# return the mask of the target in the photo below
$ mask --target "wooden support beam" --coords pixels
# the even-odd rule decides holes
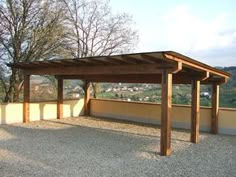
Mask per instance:
[[[148,64],[132,65],[128,64],[130,65],[122,65],[106,66],[102,66],[100,65],[95,67],[93,66],[68,66],[58,65],[58,67],[48,67],[29,69],[24,70],[25,74],[32,75],[41,75],[45,74],[52,75],[103,75],[108,75],[137,74],[161,74],[162,70],[165,69],[171,69],[174,67],[173,64],[167,64],[163,66],[159,64]]]
[[[212,84],[212,112],[211,127],[211,133],[213,134],[217,134],[218,132],[218,124],[219,108],[219,85],[215,84]]]
[[[59,78],[58,81],[58,90],[57,105],[57,119],[59,119],[63,118],[63,79]]]
[[[30,116],[29,118],[30,112],[30,106],[29,108],[30,104],[29,106],[30,102],[30,75],[24,75],[24,92],[23,107],[23,121],[24,123],[28,123],[30,120]]]
[[[162,77],[162,93],[161,112],[161,131],[160,150],[160,155],[167,156],[169,156],[171,153],[171,116],[172,98],[172,74],[168,73],[168,71],[167,70],[163,70]]]
[[[192,96],[191,113],[191,142],[196,143],[198,143],[199,139],[199,127],[200,109],[200,81],[196,80],[193,80],[192,83]]]
[[[90,114],[90,82],[86,81],[85,80],[84,87],[84,93],[85,91],[84,96],[84,114],[85,116],[89,116]]]
[[[161,82],[161,74],[122,74],[120,75],[59,75],[55,77],[57,78],[70,79],[90,80],[92,82],[111,82],[132,83],[151,83],[156,84],[156,83],[160,84]],[[177,73],[173,74],[173,84],[191,84],[193,79],[196,80],[200,80],[199,78],[203,78],[203,75],[191,74],[187,72],[180,71]],[[220,84],[220,80],[214,80],[210,78],[202,81],[202,79],[200,84],[210,84],[215,83]],[[175,70],[169,70],[171,72]]]

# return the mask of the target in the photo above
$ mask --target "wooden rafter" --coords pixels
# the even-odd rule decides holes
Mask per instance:
[[[104,58],[94,58],[93,60],[106,64],[111,65],[119,65],[120,63],[116,61],[110,59]]]
[[[141,57],[126,56],[122,56],[122,58],[126,61],[132,61],[136,64],[153,64],[153,62],[151,62],[148,60],[146,60]]]
[[[136,64],[136,62],[134,62],[136,61],[126,60],[120,56],[120,57],[117,56],[113,57],[115,56],[111,56],[107,58],[112,58],[114,60],[119,61],[125,64]]]
[[[158,58],[150,56],[150,55],[145,54],[141,54],[142,58],[146,60],[150,60],[148,61],[155,63],[159,63],[162,61],[158,59]]]

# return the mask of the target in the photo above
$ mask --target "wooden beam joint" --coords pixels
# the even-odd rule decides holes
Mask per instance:
[[[169,70],[169,72],[175,74],[182,70],[182,62],[176,62],[173,68]]]

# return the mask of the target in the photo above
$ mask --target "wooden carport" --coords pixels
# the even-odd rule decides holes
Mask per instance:
[[[8,64],[8,66],[20,69],[24,72],[24,85],[23,122],[29,122],[30,84],[30,75],[54,75],[58,80],[58,92],[57,115],[58,119],[62,118],[63,112],[62,106],[63,104],[63,79],[80,79],[85,81],[85,92],[84,105],[85,115],[89,115],[89,82],[113,82],[136,83],[160,83],[162,87],[161,118],[161,122],[160,155],[171,155],[171,109],[172,105],[171,101],[172,95],[172,84],[192,84],[191,124],[191,142],[196,143],[198,142],[199,133],[200,101],[200,84],[208,84],[212,85],[212,108],[211,133],[216,134],[218,130],[218,118],[219,96],[219,85],[226,82],[230,75],[230,74],[207,65],[175,52],[171,51],[163,51],[159,52],[139,53],[130,54],[81,58],[53,60],[43,61],[23,62],[12,64]]]

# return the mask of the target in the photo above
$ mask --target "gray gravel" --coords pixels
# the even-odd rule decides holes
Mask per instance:
[[[200,133],[200,144],[193,144],[189,142],[189,133],[185,131],[177,130],[172,131],[172,147],[173,151],[170,157],[159,156],[159,150],[160,132],[159,128],[131,124],[119,122],[114,122],[90,118],[83,117],[79,118],[69,118],[60,120],[46,121],[39,121],[26,124],[0,125],[0,177],[11,176],[23,177],[32,176],[42,177],[53,176],[67,176],[84,176],[92,177],[98,176],[105,177],[109,176],[114,177],[118,177],[125,176],[130,177],[161,176],[166,177],[170,176],[217,177],[236,176],[236,136],[231,136],[213,135],[206,133]]]

